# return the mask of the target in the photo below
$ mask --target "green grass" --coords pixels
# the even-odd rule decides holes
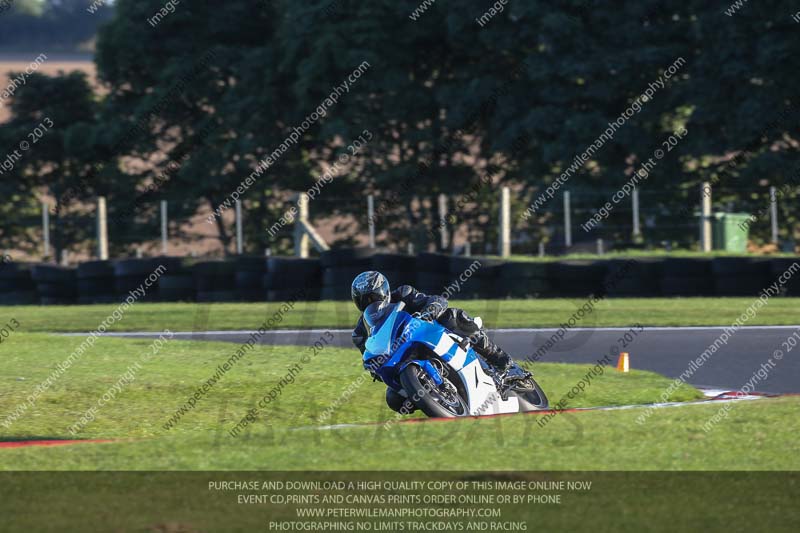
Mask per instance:
[[[631,249],[606,252],[602,255],[590,253],[576,253],[559,256],[540,256],[512,255],[510,259],[514,261],[533,262],[552,262],[568,260],[602,260],[636,258],[667,258],[671,257],[682,258],[700,258],[711,259],[717,257],[737,257],[784,258],[798,258],[796,253],[785,252],[765,254],[758,254],[743,252],[730,252],[718,250],[710,252],[704,252],[696,250],[672,250],[668,251],[663,249],[651,250],[641,250]],[[492,256],[498,258],[500,256]]]
[[[599,302],[593,311],[578,324],[582,327],[628,326],[635,324],[658,326],[697,326],[730,325],[756,298],[650,298],[646,299],[609,299]],[[225,330],[254,329],[281,309],[283,303],[232,303],[228,304],[142,303],[132,305],[123,316],[110,327],[108,331],[160,331],[166,328],[176,331]],[[532,299],[528,300],[454,300],[450,305],[462,307],[475,316],[482,316],[487,327],[553,327],[565,322],[586,301],[579,299]],[[3,308],[3,323],[13,318],[20,322],[20,332],[86,332],[96,329],[116,309],[116,305],[93,305],[89,306],[28,306]],[[358,317],[357,311],[351,302],[299,302],[272,325],[274,329],[309,328],[346,328],[354,325]],[[800,298],[773,298],[747,325],[800,325]]]
[[[701,427],[720,405],[695,405],[656,411],[642,426],[635,422],[639,409],[558,414],[546,424],[538,424],[541,414],[414,424],[395,424],[384,430],[382,423],[395,415],[383,404],[383,385],[367,380],[335,413],[329,424],[353,423],[360,426],[323,431],[317,418],[362,372],[357,351],[328,348],[304,365],[294,380],[241,436],[234,438],[227,433],[303,354],[301,348],[259,346],[245,356],[173,429],[165,430],[163,424],[236,348],[235,344],[170,341],[153,359],[143,365],[135,380],[98,412],[97,418],[77,437],[122,439],[114,443],[0,450],[0,470],[384,470],[467,469],[518,470],[799,470],[800,446],[795,438],[800,397],[737,403],[727,418],[707,434]],[[150,340],[106,339],[84,355],[11,428],[0,427],[3,439],[69,438],[68,427],[89,408],[150,345]],[[5,356],[0,383],[0,422],[83,339],[19,333],[4,343]],[[643,370],[621,375],[608,367],[569,407],[655,402],[671,380]],[[536,375],[554,404],[592,368],[586,365],[536,364]],[[698,399],[700,393],[687,385],[674,393],[673,401]],[[473,449],[469,464],[453,464],[453,449]]]

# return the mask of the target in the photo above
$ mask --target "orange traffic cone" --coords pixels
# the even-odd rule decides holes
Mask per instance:
[[[625,352],[621,352],[618,360],[617,367],[617,371],[625,373],[629,372],[629,353]]]

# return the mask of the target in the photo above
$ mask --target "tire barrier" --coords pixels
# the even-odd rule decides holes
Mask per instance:
[[[77,282],[78,304],[111,303],[117,301],[114,264],[109,261],[91,261],[78,265],[77,270]]]
[[[39,298],[39,302],[43,305],[66,305],[75,303],[77,299],[77,295],[76,270],[68,268],[46,265],[34,265],[31,271],[31,277],[36,284],[36,288]]]
[[[182,258],[161,256],[150,258],[117,260],[114,265],[116,297],[119,302],[127,296],[131,291],[135,291],[143,285],[145,280],[155,272],[163,267],[164,271],[155,283],[148,287],[144,295],[139,297],[139,301],[177,301],[177,296],[168,289],[162,291],[160,287],[161,281],[164,276],[170,277],[178,275],[185,270],[186,260]]]
[[[118,303],[129,291],[137,289],[162,264],[166,269],[141,299],[145,301],[189,302],[282,301],[296,299],[299,291],[304,291],[304,300],[349,300],[351,280],[363,270],[379,270],[387,276],[393,289],[407,283],[426,293],[442,295],[452,299],[499,298],[587,297],[592,294],[619,297],[755,296],[796,262],[800,265],[800,258],[736,257],[696,258],[674,257],[645,257],[632,259],[520,261],[507,262],[496,258],[460,257],[429,253],[411,256],[357,248],[325,251],[318,260],[287,257],[240,257],[226,261],[203,261],[192,264],[190,259],[167,257],[85,262],[75,268],[8,262],[0,267],[0,305]],[[784,296],[800,296],[800,276],[799,272],[785,283]]]
[[[712,259],[711,265],[715,294],[719,296],[756,296],[769,282],[771,267],[770,261],[762,258],[721,257]]]
[[[505,262],[501,260],[492,258],[452,256],[449,261],[449,279],[444,282],[442,287],[449,287],[446,292],[450,298],[467,299],[481,298],[488,299],[502,297],[500,284],[501,270]]]
[[[528,298],[537,298],[550,296],[553,292],[548,274],[548,267],[546,263],[540,262],[520,262],[505,263],[500,269],[498,287],[498,291],[502,297],[507,298],[519,297]]]
[[[217,302],[238,301],[238,296],[236,282],[236,263],[231,261],[210,261],[198,263],[194,266],[194,277],[196,293],[196,300],[199,302]]]
[[[239,301],[261,301],[264,297],[264,291],[262,285],[264,276],[267,271],[267,259],[259,256],[242,256],[235,259],[235,287]]]
[[[612,297],[656,297],[661,295],[661,279],[663,275],[663,261],[659,259],[643,258],[634,262],[624,259],[615,259],[607,262],[607,274],[603,283],[607,296]]]
[[[569,297],[584,297],[592,294],[596,295],[605,294],[604,282],[608,272],[607,261],[573,260],[568,260],[550,263],[548,272],[550,280],[557,294]]]
[[[36,285],[31,276],[31,266],[26,264],[14,263],[2,263],[0,266],[0,305],[28,305],[37,304],[40,299],[36,290]]]
[[[771,270],[769,278],[770,281],[775,280],[790,268],[796,260],[792,258],[777,258],[770,261],[770,268]],[[794,275],[786,284],[786,295],[795,297],[800,296],[800,276]],[[800,264],[800,258],[796,261]]]
[[[351,299],[350,286],[355,276],[364,271],[373,269],[372,259],[379,251],[375,249],[365,248],[339,248],[320,253],[320,263],[322,270],[322,281],[320,295],[321,300],[347,300]]]
[[[296,299],[299,290],[303,289],[305,293],[304,299],[309,301],[318,300],[323,291],[322,284],[322,262],[318,259],[309,259],[272,257],[267,260],[267,271],[262,280],[262,285],[267,301],[285,301],[289,299]],[[346,286],[349,298],[350,281]]]
[[[714,296],[714,282],[711,267],[711,260],[702,258],[666,258],[663,263],[663,276],[661,280],[661,291],[663,296]]]
[[[404,285],[408,285],[415,286],[417,282],[416,275],[416,268],[417,260],[416,256],[397,254],[380,253],[372,256],[371,269],[382,272],[388,279],[391,287],[398,287]]]
[[[154,291],[157,295],[158,300],[162,301],[179,302],[190,302],[196,300],[196,296],[195,275],[191,264],[186,259],[174,258],[160,258],[160,261],[151,262],[148,266],[157,268],[159,264],[163,264],[167,270],[159,277],[157,289]]]
[[[441,294],[446,286],[451,280],[449,272],[450,270],[450,256],[444,254],[428,253],[421,253],[417,255],[416,264],[415,282],[414,286],[421,291],[432,294]]]

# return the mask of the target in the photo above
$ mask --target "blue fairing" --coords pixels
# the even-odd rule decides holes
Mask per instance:
[[[392,305],[389,311],[379,324],[374,324],[367,340],[363,357],[364,367],[378,375],[384,383],[395,389],[401,388],[398,378],[398,370],[397,365],[401,362],[405,349],[398,349],[405,345],[402,334],[410,323],[417,321],[407,313],[399,310],[397,305]]]
[[[399,381],[399,374],[410,364],[416,364],[425,371],[438,386],[443,381],[435,367],[427,360],[409,359],[406,355],[414,344],[421,344],[433,351],[448,333],[444,327],[437,323],[432,323],[414,318],[396,305],[392,305],[381,316],[380,322],[372,324],[363,359],[365,369],[375,372],[390,387],[399,391],[402,387]],[[446,362],[455,357],[459,349],[457,344],[451,343],[450,349],[442,357]],[[475,360],[477,356],[473,350],[469,349],[466,354],[462,366]],[[462,350],[461,357],[465,356]]]

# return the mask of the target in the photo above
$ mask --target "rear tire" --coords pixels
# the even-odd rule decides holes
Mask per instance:
[[[528,412],[545,410],[549,410],[549,402],[544,392],[532,376],[527,379],[519,382],[519,386],[512,387],[510,391],[518,398],[520,406],[520,412]]]
[[[451,387],[457,392],[448,393],[435,385],[425,372],[415,364],[409,364],[400,375],[400,381],[412,402],[429,417],[438,418],[453,418],[468,415],[467,403],[458,392],[454,384],[450,383]],[[445,381],[449,381],[446,377],[442,377]]]

